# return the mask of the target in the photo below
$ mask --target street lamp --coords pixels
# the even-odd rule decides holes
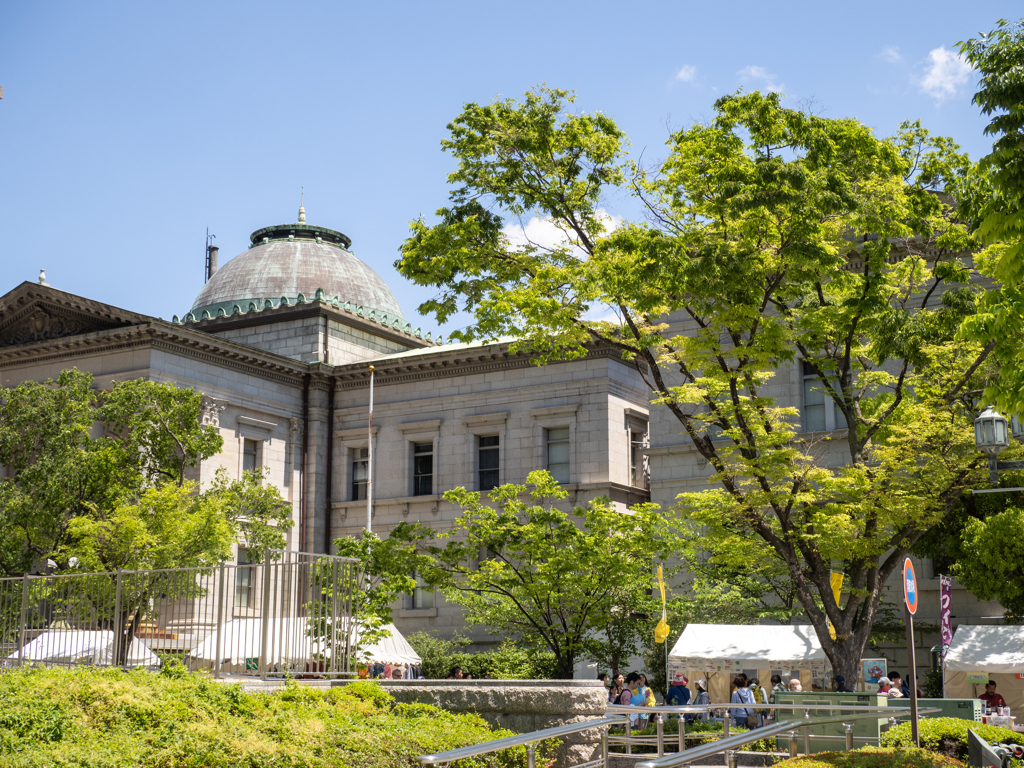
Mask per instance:
[[[978,449],[986,453],[989,457],[989,467],[990,481],[994,486],[998,481],[998,471],[1024,469],[1024,462],[1019,461],[1009,462],[999,462],[997,458],[1000,452],[1009,446],[1010,439],[1009,422],[990,405],[975,420],[975,442]],[[1013,436],[1022,435],[1020,420],[1014,416],[1013,423]]]

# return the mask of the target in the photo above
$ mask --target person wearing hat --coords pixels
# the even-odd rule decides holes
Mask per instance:
[[[836,675],[833,679],[833,690],[836,692],[845,693],[854,692],[846,687],[845,677],[842,675]]]
[[[665,702],[669,706],[682,706],[688,704],[692,694],[688,687],[688,678],[677,671],[674,675],[667,692]]]
[[[884,693],[889,698],[902,698],[903,695],[899,688],[894,687],[891,679],[884,676],[878,679],[879,688],[878,693]]]
[[[701,678],[696,681],[697,695],[693,705],[702,706],[710,706],[710,697],[707,691],[707,679]],[[697,720],[709,721],[710,715],[709,710],[695,715],[687,715],[688,722],[693,722]]]

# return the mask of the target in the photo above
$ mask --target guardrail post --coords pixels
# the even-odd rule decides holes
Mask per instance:
[[[23,587],[19,618],[18,645],[18,666],[20,667],[24,664],[23,651],[26,644],[29,583],[29,575],[23,575]]]
[[[270,641],[269,637],[270,625],[270,591],[271,583],[270,560],[270,550],[266,550],[263,554],[263,587],[261,617],[262,629],[259,669],[261,680],[266,680],[268,663],[270,655]]]
[[[625,737],[624,741],[625,749],[625,754],[627,755],[631,754],[631,745],[630,741],[631,735],[631,717],[627,713],[625,723],[625,731],[624,733]]]
[[[734,750],[726,750],[726,765],[730,768],[737,768],[737,752]]]
[[[217,640],[215,668],[215,678],[223,678],[222,666],[223,654],[225,608],[226,576],[225,562],[222,560],[220,564],[219,570],[217,626]],[[244,654],[243,656],[243,666],[244,664]]]
[[[685,750],[685,714],[680,713],[678,723],[679,723],[678,732],[678,751],[681,752]]]
[[[797,734],[795,730],[789,732],[789,757],[794,758],[798,755],[798,739]]]
[[[533,744],[529,744],[527,747],[527,768],[536,768],[535,761],[535,748]]]
[[[113,665],[117,666],[120,665],[122,640],[125,629],[121,616],[122,594],[122,569],[118,568],[116,578],[115,598],[113,626],[114,632],[114,652]],[[125,650],[125,657],[127,660],[129,650]]]
[[[810,739],[809,726],[803,726],[804,748],[804,755],[811,755],[810,744]]]
[[[602,726],[600,737],[600,749],[602,764],[603,768],[607,768],[608,764],[609,745],[608,742],[610,725]]]
[[[723,712],[723,739],[729,738],[731,721],[731,709],[724,709]]]
[[[660,713],[655,713],[656,722],[657,744],[657,755],[659,758],[664,756],[665,753],[664,748],[664,723]]]
[[[846,751],[853,751],[853,724],[844,723],[845,731]]]

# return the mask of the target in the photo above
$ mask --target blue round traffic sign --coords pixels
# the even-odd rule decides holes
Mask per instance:
[[[911,615],[915,615],[918,605],[918,591],[915,572],[911,560],[907,557],[904,564],[903,580],[906,606]]]

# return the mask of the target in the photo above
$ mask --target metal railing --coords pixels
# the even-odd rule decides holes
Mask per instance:
[[[684,721],[680,719],[679,748],[677,752],[666,754],[661,714],[702,714],[717,710],[746,709],[751,707],[744,704],[643,707],[608,705],[610,715],[567,725],[550,728],[429,755],[418,756],[421,765],[435,765],[491,753],[510,748],[525,746],[527,750],[527,768],[535,768],[537,742],[600,728],[600,746],[599,757],[578,764],[573,768],[607,768],[610,748],[616,744],[625,744],[628,753],[633,742],[629,742],[630,714],[655,714],[659,716],[655,759],[637,762],[634,768],[676,768],[725,751],[728,768],[736,767],[735,750],[750,743],[785,733],[789,733],[789,756],[796,757],[798,745],[798,730],[803,729],[805,754],[810,753],[811,726],[844,722],[846,750],[853,750],[853,721],[867,718],[878,719],[883,713],[891,723],[910,716],[910,710],[898,711],[883,707],[819,704],[802,706],[759,704],[758,709],[804,710],[804,719],[780,722],[730,736],[727,725],[723,724],[723,735],[707,745],[686,749]],[[848,710],[848,714],[832,717],[810,718],[809,711],[822,710]],[[612,726],[625,725],[626,741],[616,740],[609,732]],[[918,714],[940,713],[940,708],[922,708]],[[699,733],[700,738],[715,738],[715,734]]]
[[[50,666],[159,667],[166,658],[177,658],[192,670],[205,669],[218,676],[242,675],[266,677],[279,675],[346,676],[352,673],[355,598],[359,588],[358,561],[348,558],[269,549],[260,563],[222,563],[214,567],[61,574],[0,579],[0,669],[40,664]]]

